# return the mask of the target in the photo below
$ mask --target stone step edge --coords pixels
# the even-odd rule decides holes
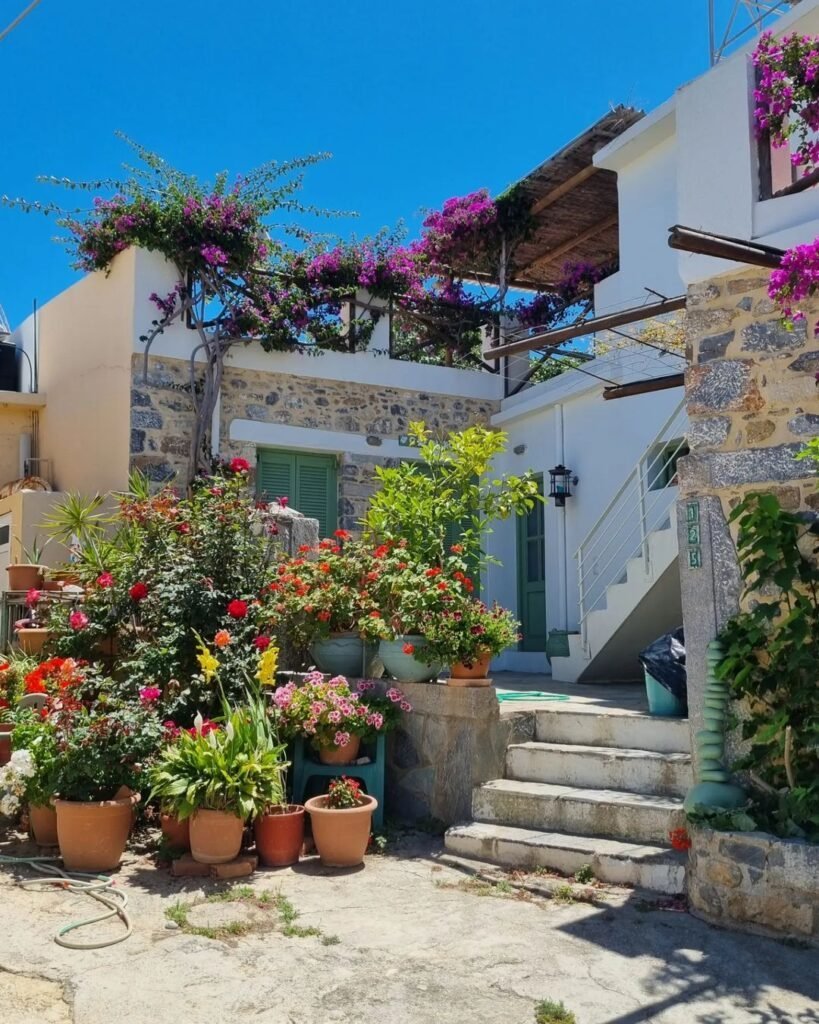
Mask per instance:
[[[597,758],[604,755],[614,758],[626,758],[634,755],[668,763],[674,763],[684,766],[692,763],[692,754],[685,752],[670,752],[654,751],[641,748],[631,748],[584,744],[576,744],[559,741],[523,741],[525,742],[507,744],[507,752],[515,749],[585,755]]]
[[[526,797],[556,800],[573,801],[594,804],[611,804],[630,807],[648,807],[672,811],[681,810],[683,806],[683,798],[670,796],[641,793],[633,791],[566,786],[555,783],[547,783],[503,778],[487,781],[475,787],[476,790],[485,790],[497,792],[516,792]]]

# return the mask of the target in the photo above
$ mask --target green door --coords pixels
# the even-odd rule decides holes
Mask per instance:
[[[259,496],[271,500],[281,497],[287,497],[292,507],[308,517],[319,520],[319,534],[321,538],[331,536],[337,527],[338,503],[336,460],[335,455],[322,455],[271,449],[257,449],[257,492]]]
[[[518,609],[522,635],[521,649],[525,651],[545,651],[547,641],[545,587],[545,522],[543,502],[538,502],[528,514],[517,518],[518,541],[517,545],[518,583],[519,600]],[[539,492],[543,495],[543,479],[541,475],[538,479]]]

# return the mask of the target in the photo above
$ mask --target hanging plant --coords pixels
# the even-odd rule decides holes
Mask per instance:
[[[757,70],[758,80],[754,95],[757,105],[754,111],[755,126],[758,136],[768,134],[774,147],[779,148],[793,146],[792,163],[808,173],[819,167],[819,139],[815,136],[819,128],[819,38],[795,33],[776,39],[771,31],[763,33],[751,57]]]

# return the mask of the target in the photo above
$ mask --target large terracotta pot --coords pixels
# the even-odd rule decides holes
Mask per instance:
[[[7,566],[8,580],[8,591],[24,592],[32,589],[41,589],[43,582],[43,576],[44,566],[28,564],[12,564]]]
[[[211,864],[227,863],[237,857],[241,848],[244,826],[243,818],[228,812],[204,809],[195,812],[190,819],[190,846],[193,859],[200,863]]]
[[[483,679],[487,678],[491,656],[490,651],[484,651],[480,656],[474,660],[470,667],[462,663],[457,663],[451,666],[451,677],[458,679]]]
[[[14,727],[14,723],[0,723],[0,766],[7,764],[10,760],[11,756],[11,733]]]
[[[359,756],[360,742],[360,737],[357,735],[351,735],[350,741],[342,746],[323,747],[319,748],[319,761],[324,764],[343,765],[351,764]]]
[[[132,824],[134,808],[139,799],[139,793],[118,799],[95,802],[56,801],[58,842],[65,868],[69,870],[96,872],[111,871],[119,866]]]
[[[169,845],[176,849],[185,851],[190,849],[190,819],[180,820],[173,814],[161,813],[160,820],[162,833]]]
[[[58,846],[57,819],[56,809],[52,806],[30,805],[28,811],[30,827],[35,843],[40,846]]]
[[[379,645],[379,655],[388,673],[399,682],[404,683],[428,681],[438,677],[443,667],[440,663],[429,665],[417,659],[414,655],[420,651],[426,644],[424,637],[419,635],[405,635],[391,641],[381,641]],[[404,648],[408,643],[415,649],[413,654],[404,654]]]
[[[39,654],[51,635],[51,631],[47,628],[43,627],[34,627],[30,628],[22,628],[17,631],[17,638],[21,648],[24,653],[32,655]]]
[[[326,794],[306,800],[305,808],[311,816],[313,836],[322,864],[329,867],[350,867],[362,864],[369,840],[372,815],[377,807],[377,801],[371,796],[362,796],[362,804],[354,808],[336,809],[328,808]]]
[[[258,816],[254,826],[256,849],[263,864],[274,867],[291,865],[298,862],[304,840],[305,810],[301,805],[284,805],[270,808],[265,814]]]

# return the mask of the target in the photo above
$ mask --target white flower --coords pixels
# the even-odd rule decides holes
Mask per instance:
[[[204,720],[201,712],[197,712],[197,713],[194,719],[194,725],[197,735],[202,735],[202,731]]]
[[[232,741],[235,731],[231,721],[229,721],[225,729],[225,733],[228,741]]]
[[[6,794],[0,801],[0,815],[11,816],[15,814],[19,808],[20,802],[16,797],[10,794]]]
[[[25,749],[20,750],[15,750],[12,754],[9,764],[13,771],[25,778],[29,778],[34,775],[36,770],[30,750]]]
[[[215,729],[207,734],[207,740],[210,745],[213,749],[217,749],[218,743]]]

